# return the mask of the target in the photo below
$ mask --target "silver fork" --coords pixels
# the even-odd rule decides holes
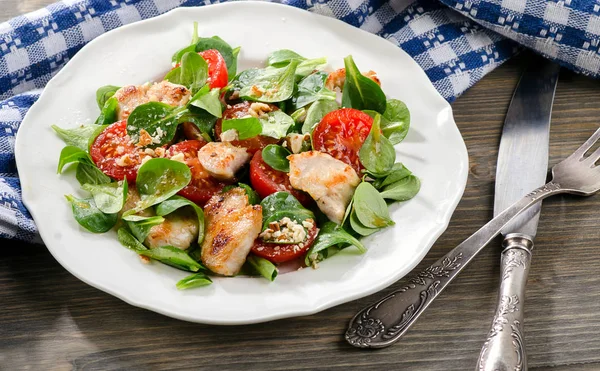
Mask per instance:
[[[362,348],[381,348],[391,345],[399,339],[438,295],[499,232],[512,219],[531,206],[550,196],[563,193],[569,193],[584,196],[590,196],[600,191],[600,168],[595,165],[600,159],[600,149],[595,150],[592,154],[586,157],[587,153],[600,138],[599,128],[583,145],[567,158],[552,168],[552,181],[534,190],[493,219],[435,263],[410,279],[407,285],[357,313],[350,322],[346,335],[347,341],[352,345]],[[516,324],[516,336],[520,336],[520,324]]]

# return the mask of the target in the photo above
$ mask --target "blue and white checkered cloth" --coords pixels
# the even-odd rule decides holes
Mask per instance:
[[[336,18],[390,40],[408,53],[419,63],[440,93],[450,102],[488,73],[520,50],[520,44],[533,49],[567,67],[584,74],[596,77],[600,74],[600,0],[279,0],[279,2]],[[38,97],[41,90],[57,71],[86,43],[103,33],[129,23],[156,16],[179,6],[202,6],[220,2],[210,0],[64,0],[48,7],[13,19],[0,25],[0,238],[13,238],[29,241],[39,241],[35,225],[21,200],[20,187],[14,159],[14,145],[16,133],[25,114]]]

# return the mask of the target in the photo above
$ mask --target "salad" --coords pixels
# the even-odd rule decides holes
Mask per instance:
[[[327,58],[308,59],[288,49],[274,51],[268,55],[265,67],[236,71],[240,47],[233,48],[220,37],[199,37],[195,23],[192,41],[173,55],[171,69],[162,80],[138,85],[100,87],[95,94],[100,113],[95,123],[68,129],[51,126],[65,144],[58,161],[58,174],[71,166],[86,196],[66,195],[76,221],[91,233],[105,233],[114,229],[120,243],[140,256],[143,262],[157,261],[193,273],[176,284],[179,290],[211,284],[210,276],[258,275],[274,281],[281,265],[313,266],[346,248],[367,251],[359,239],[394,224],[387,209],[391,203],[409,200],[419,192],[421,182],[396,157],[394,146],[404,139],[409,129],[410,114],[404,102],[386,97],[375,72],[360,72],[351,55],[343,59],[345,67],[326,73]]]

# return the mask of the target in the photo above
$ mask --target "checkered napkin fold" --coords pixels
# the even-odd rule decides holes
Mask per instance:
[[[529,47],[571,69],[595,77],[600,73],[600,0],[280,0],[279,2],[336,18],[387,39],[407,52],[424,70],[440,93],[449,101],[453,100],[482,77],[520,50],[519,44]],[[126,24],[156,16],[179,6],[201,6],[220,2],[211,0],[64,0],[48,7],[13,19],[0,25],[0,238],[14,238],[26,241],[40,242],[35,225],[22,202],[19,182],[14,159],[14,145],[16,133],[25,114],[38,97],[41,89],[51,78],[86,43],[105,32]]]

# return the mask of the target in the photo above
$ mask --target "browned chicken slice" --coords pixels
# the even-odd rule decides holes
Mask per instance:
[[[235,173],[251,159],[245,148],[237,147],[228,142],[210,142],[201,148],[198,153],[198,158],[201,164],[211,176],[221,180],[231,180],[235,177]]]
[[[125,86],[116,91],[114,95],[119,103],[118,112],[118,116],[119,120],[127,118],[136,107],[142,104],[150,102],[160,102],[168,104],[172,106],[182,106],[186,104],[191,97],[191,92],[185,87],[181,85],[171,83],[167,81],[162,81],[158,83],[139,85],[133,85]]]
[[[319,208],[330,220],[338,224],[342,222],[347,207],[353,195],[356,188],[360,182],[360,179],[352,167],[341,161],[334,158],[328,154],[316,151],[309,151],[288,156],[290,163],[290,168],[289,177],[292,187],[305,191],[316,201]]]
[[[164,216],[164,221],[160,224],[152,227],[149,232],[144,242],[150,248],[160,247],[168,245],[184,250],[188,249],[191,245],[198,237],[198,219],[196,214],[193,210],[185,208],[179,209],[170,214]]]
[[[245,191],[240,188],[235,188],[225,193],[214,195],[207,203],[204,210],[207,227],[201,253],[202,263],[213,272],[227,276],[233,276],[239,272],[247,257],[255,240],[261,232],[262,226],[262,209],[260,205],[250,205]]]

